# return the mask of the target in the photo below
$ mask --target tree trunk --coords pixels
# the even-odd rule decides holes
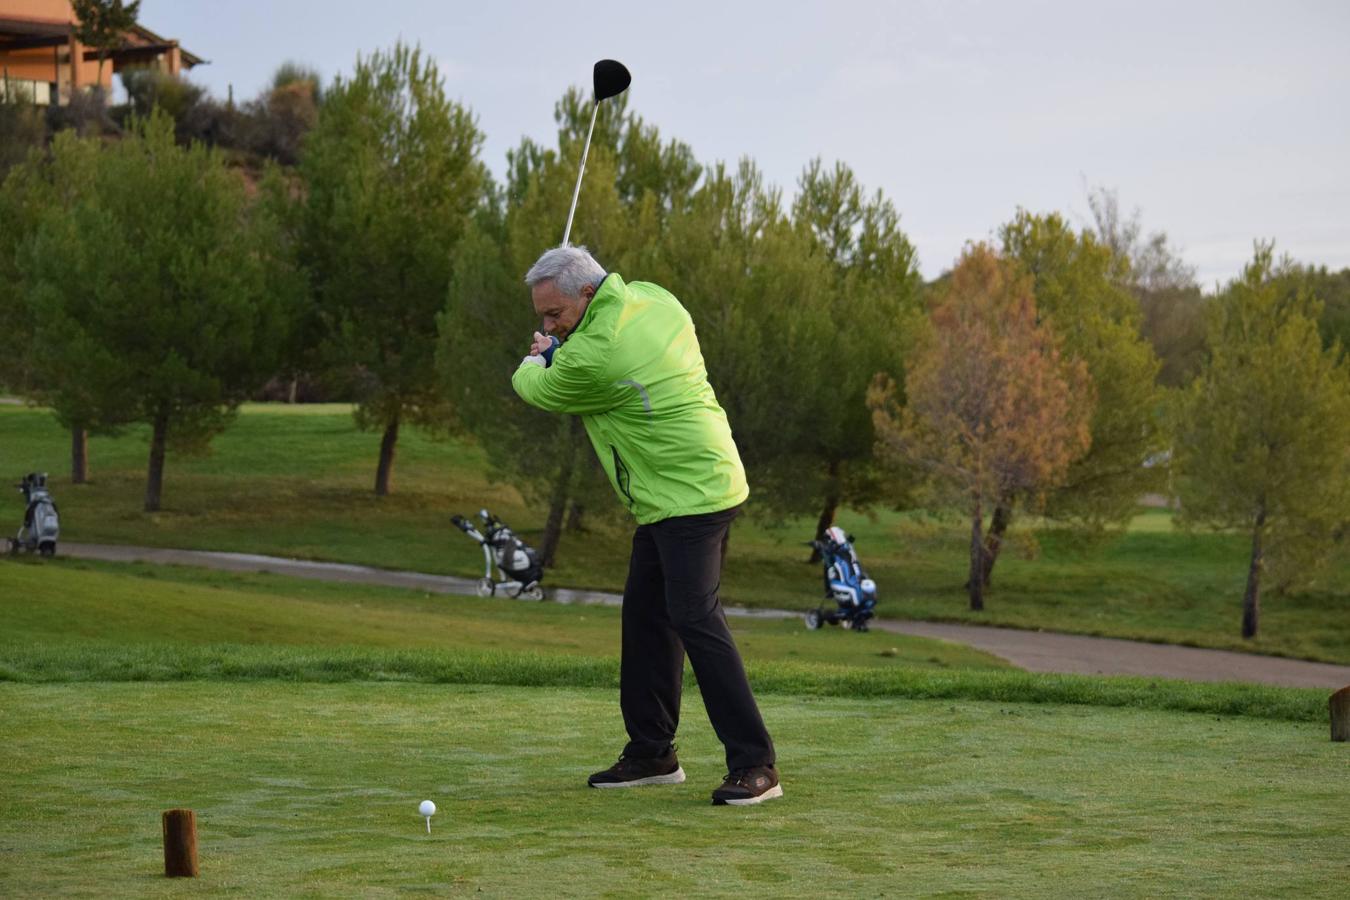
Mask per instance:
[[[1253,533],[1251,558],[1247,583],[1243,605],[1242,636],[1246,639],[1254,638],[1257,634],[1259,623],[1259,584],[1261,571],[1263,567],[1263,549],[1262,545],[1263,529],[1266,515],[1264,509],[1258,513]]]
[[[584,519],[585,509],[584,505],[575,499],[572,499],[569,505],[565,527],[569,531],[583,532],[585,529]]]
[[[972,510],[971,519],[970,565],[967,585],[971,611],[982,611],[984,607],[983,598],[984,583],[982,575],[984,570],[984,545],[982,537],[982,506],[977,500]]]
[[[291,379],[288,391],[288,397],[287,402],[292,405],[297,402],[298,388],[298,376]]]
[[[561,477],[554,485],[540,550],[541,565],[553,568],[562,531],[564,515],[566,510],[569,479]]]
[[[387,496],[390,492],[391,480],[399,429],[399,418],[397,413],[387,425],[381,441],[380,453],[375,483],[375,495],[380,496]]]
[[[88,443],[88,433],[86,429],[77,426],[71,428],[71,452],[72,484],[83,484],[87,483],[89,471]]]
[[[167,413],[162,412],[156,415],[153,425],[144,507],[144,512],[158,512],[161,505],[162,486],[169,419]]]
[[[550,498],[549,510],[541,543],[540,554],[542,566],[552,567],[555,563],[557,550],[560,540],[564,518],[568,506],[577,451],[575,433],[570,422],[564,440],[565,448],[561,461],[561,467],[557,475]]]
[[[997,504],[993,513],[990,528],[985,540],[984,560],[982,572],[984,589],[990,587],[992,572],[1002,548],[1004,537],[1012,521],[1013,509],[1010,501],[1002,501]]]
[[[839,460],[831,460],[828,465],[828,472],[829,478],[825,503],[817,522],[815,537],[815,541],[824,541],[825,531],[834,524],[835,517],[840,500],[839,475]],[[822,558],[819,548],[813,548],[809,563],[819,563]]]

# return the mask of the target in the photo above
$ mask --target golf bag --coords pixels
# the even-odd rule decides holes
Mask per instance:
[[[43,556],[55,555],[59,530],[59,517],[57,507],[46,487],[47,477],[45,473],[28,473],[16,487],[25,497],[25,512],[22,524],[16,536],[9,539],[10,553],[27,552],[37,552]]]
[[[808,543],[821,554],[824,568],[825,601],[833,608],[824,605],[807,613],[805,617],[806,627],[817,630],[826,622],[859,631],[868,631],[867,621],[873,617],[877,598],[876,584],[863,569],[854,550],[851,537],[838,527],[830,527],[822,540]]]
[[[477,593],[481,596],[495,596],[499,589],[511,597],[530,600],[543,600],[543,591],[539,583],[543,574],[543,567],[535,551],[518,538],[510,528],[483,508],[479,514],[483,522],[483,532],[479,531],[472,522],[458,515],[452,517],[452,522],[471,538],[479,542],[484,552],[485,574],[478,584]],[[492,578],[494,565],[501,580]]]

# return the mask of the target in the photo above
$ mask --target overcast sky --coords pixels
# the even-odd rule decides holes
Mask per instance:
[[[620,58],[633,72],[630,107],[670,137],[688,142],[701,162],[751,157],[790,196],[803,165],[815,156],[848,162],[869,189],[879,188],[894,202],[929,279],[950,266],[967,240],[986,238],[1020,206],[1035,211],[1059,210],[1081,225],[1088,223],[1087,187],[1114,188],[1124,209],[1139,208],[1146,231],[1165,230],[1207,287],[1236,276],[1259,236],[1299,260],[1341,268],[1350,260],[1350,2],[1090,0],[746,2],[626,3],[394,0],[142,0],[141,23],[210,61],[189,76],[223,98],[231,84],[238,100],[256,96],[283,60],[310,64],[327,80],[351,70],[355,57],[403,40],[418,43],[438,61],[450,94],[473,109],[486,136],[485,161],[500,176],[506,151],[524,135],[553,143],[552,105],[569,84],[587,85],[595,58]]]

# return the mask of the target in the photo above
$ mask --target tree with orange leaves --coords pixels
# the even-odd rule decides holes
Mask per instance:
[[[1089,421],[1094,403],[1092,385],[1084,363],[1061,356],[1059,342],[1048,323],[1039,322],[1031,282],[991,248],[982,244],[967,248],[932,310],[905,374],[906,407],[899,409],[895,382],[879,376],[868,395],[883,458],[926,471],[935,506],[960,508],[971,523],[969,597],[972,610],[983,610],[984,519],[998,498],[1014,493],[1034,499],[1056,485],[1090,445]]]

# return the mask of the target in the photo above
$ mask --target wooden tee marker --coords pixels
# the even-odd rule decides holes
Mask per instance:
[[[197,842],[194,811],[187,809],[172,809],[162,813],[162,820],[165,872],[166,877],[196,877],[198,873]]]
[[[1332,741],[1337,741],[1341,742],[1350,741],[1350,685],[1332,694],[1329,700],[1329,705]]]

